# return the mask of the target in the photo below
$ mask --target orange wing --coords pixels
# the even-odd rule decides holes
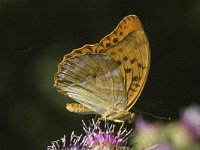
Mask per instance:
[[[138,98],[143,88],[147,78],[148,73],[150,66],[150,50],[148,40],[145,33],[144,32],[142,25],[138,17],[134,15],[129,15],[123,19],[112,33],[106,36],[100,41],[99,45],[95,50],[96,53],[102,53],[113,57],[120,67],[120,70],[123,76],[124,80],[124,84],[125,84],[128,95],[128,103],[126,109],[127,110],[129,110],[134,104]]]
[[[104,37],[98,44],[90,45],[86,45],[78,49],[73,50],[72,52],[64,56],[63,60],[58,66],[58,72],[61,71],[63,65],[69,58],[81,55],[88,54],[96,54],[101,53],[105,55],[111,56],[117,63],[124,80],[124,84],[127,95],[128,101],[125,110],[129,110],[134,104],[137,100],[143,88],[146,81],[150,65],[150,50],[148,41],[143,29],[142,25],[138,17],[134,15],[129,15],[123,19],[112,33]],[[56,88],[63,85],[59,85],[57,77],[54,77],[55,83]],[[68,94],[63,91],[58,91],[66,95]]]

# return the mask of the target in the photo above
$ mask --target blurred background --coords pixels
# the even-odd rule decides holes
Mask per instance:
[[[141,1],[137,0],[103,0],[99,1],[87,0],[59,0],[55,1],[43,0],[0,0],[0,69],[0,146],[0,150],[42,150],[51,145],[51,141],[58,139],[65,134],[69,137],[73,129],[77,135],[82,133],[81,120],[85,120],[93,118],[95,116],[88,116],[71,113],[65,110],[65,103],[73,101],[55,91],[53,84],[53,80],[54,74],[57,70],[57,64],[62,60],[63,55],[86,44],[91,44],[96,43],[115,28],[122,18],[130,14],[135,14],[141,19],[146,33],[149,39],[151,50],[151,67],[148,79],[142,94],[133,109],[143,110],[150,113],[174,119],[178,117],[181,109],[191,104],[199,103],[200,97],[200,75],[199,71],[200,67],[200,1],[198,0],[145,0]],[[157,118],[151,118],[151,120],[157,120]],[[156,105],[150,106],[155,103]]]

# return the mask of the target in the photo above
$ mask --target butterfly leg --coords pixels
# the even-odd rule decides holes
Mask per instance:
[[[96,122],[97,125],[101,124],[100,123],[101,118],[98,118]]]
[[[94,118],[94,121],[96,124],[100,122],[100,117],[97,116],[100,116],[96,114]]]
[[[96,122],[96,125],[100,125],[101,120],[105,121],[105,125],[106,124],[106,120],[108,119],[100,117],[99,117]]]
[[[123,127],[124,127],[125,121],[121,120],[115,120],[117,119],[113,120],[114,122],[121,123],[121,125],[119,129],[118,134],[120,134]]]
[[[121,123],[121,125],[118,132],[118,134],[120,134],[122,129],[124,127],[125,121],[122,120],[117,120],[116,118],[115,120],[110,120],[110,121],[116,122],[116,123]],[[96,125],[98,125],[99,126],[101,120],[104,120],[105,121],[105,125],[106,125],[107,118],[102,118],[102,117],[99,117],[96,122]],[[109,120],[109,119],[108,119]]]

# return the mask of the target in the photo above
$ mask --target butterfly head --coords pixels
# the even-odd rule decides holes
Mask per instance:
[[[127,117],[126,120],[127,120],[129,124],[133,123],[133,122],[135,119],[135,113],[129,112],[129,114],[125,117]]]

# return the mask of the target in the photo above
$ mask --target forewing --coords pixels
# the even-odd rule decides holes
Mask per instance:
[[[127,110],[129,110],[134,104],[138,98],[144,86],[148,73],[150,65],[150,53],[149,44],[141,23],[138,17],[134,15],[129,15],[122,20],[114,31],[110,34],[105,37],[100,41],[99,45],[95,50],[96,53],[102,53],[110,56],[117,62],[120,67],[120,71],[124,79],[124,82],[126,90],[128,94],[128,103],[126,109]]]

